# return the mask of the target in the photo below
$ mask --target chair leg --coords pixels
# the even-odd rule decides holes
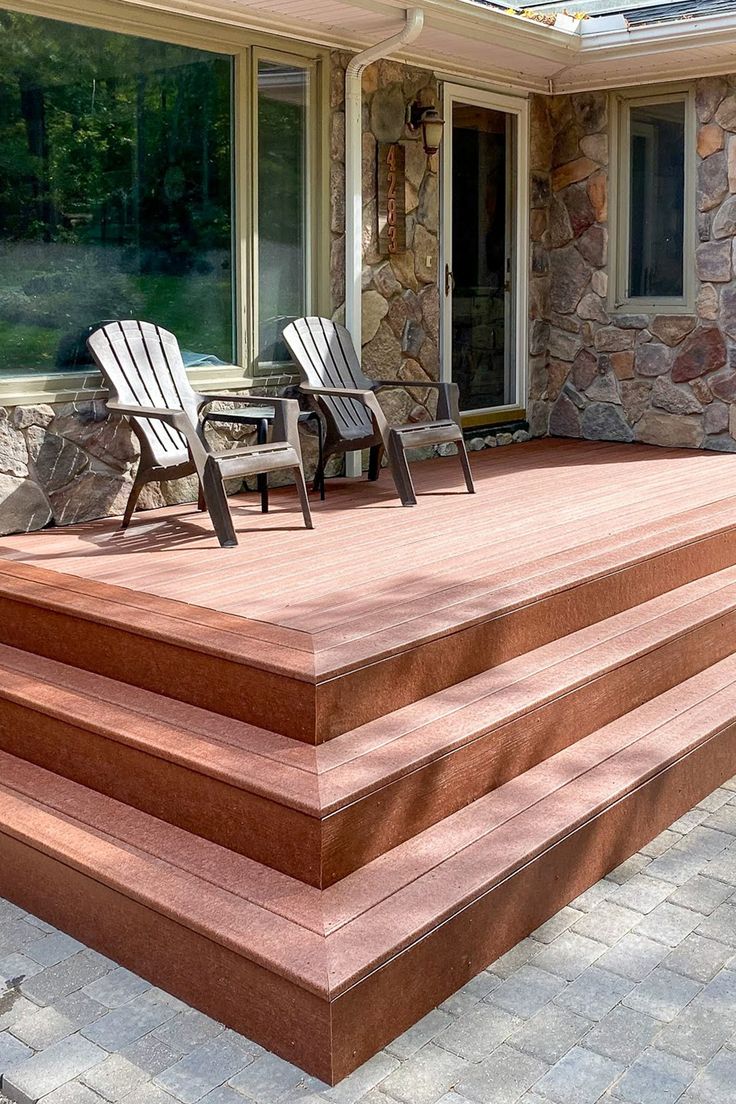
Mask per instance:
[[[139,466],[126,506],[121,525],[122,532],[127,529],[131,520],[137,503],[142,490],[147,481],[146,473],[141,471]]]
[[[470,463],[465,442],[462,436],[458,442],[458,454],[463,470],[466,486],[469,493],[474,494],[475,490]]]
[[[206,464],[200,479],[207,508],[221,547],[235,547],[238,543],[221,474],[216,462],[210,460]]]
[[[313,529],[313,524],[305,479],[301,466],[298,466],[293,469],[296,487],[299,498],[306,529]]]
[[[318,461],[319,483],[319,490],[321,502],[325,500],[325,495],[326,491],[325,484],[325,466],[324,447],[322,421],[318,416]],[[315,491],[318,489],[315,485]]]
[[[203,512],[207,509],[206,502],[202,485],[201,480],[198,480],[198,498],[197,507],[198,511]]]
[[[324,500],[324,470],[322,461],[318,461],[317,467],[315,471],[312,488],[315,493],[320,493],[322,500]]]
[[[403,506],[416,506],[417,501],[412,478],[402,442],[399,434],[391,432],[389,436],[389,458],[392,475]]]
[[[381,463],[384,452],[383,444],[375,445],[370,448],[369,459],[369,466],[368,477],[369,481],[377,481],[380,475]]]

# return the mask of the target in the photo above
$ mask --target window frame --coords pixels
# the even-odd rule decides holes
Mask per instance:
[[[217,23],[150,9],[137,9],[123,13],[115,0],[0,0],[0,9],[199,49],[232,57],[234,66],[233,89],[233,288],[236,364],[198,367],[187,372],[194,387],[205,391],[234,390],[253,380],[268,382],[276,366],[258,364],[257,259],[257,66],[259,58],[295,63],[309,69],[307,240],[309,244],[307,295],[308,312],[329,313],[330,278],[329,273],[329,113],[330,50],[311,44]],[[21,372],[0,376],[0,406],[85,401],[106,395],[100,376],[93,370],[78,372]]]
[[[696,188],[697,166],[696,150],[697,128],[694,84],[686,83],[653,86],[648,94],[640,88],[615,93],[611,97],[610,124],[611,150],[609,170],[610,209],[608,310],[612,315],[629,313],[642,314],[692,314],[695,308],[696,288],[695,256],[697,227],[696,212]],[[683,101],[685,108],[684,192],[683,245],[683,295],[668,297],[637,297],[629,295],[630,241],[631,132],[631,108]]]

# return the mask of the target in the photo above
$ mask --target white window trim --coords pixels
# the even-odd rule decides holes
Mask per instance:
[[[273,375],[273,367],[248,360],[248,349],[257,352],[256,252],[255,231],[257,215],[254,198],[257,188],[254,113],[258,110],[253,94],[255,58],[269,56],[306,66],[310,73],[309,191],[308,240],[313,243],[309,260],[308,311],[330,314],[329,233],[329,114],[330,54],[325,48],[198,19],[195,25],[190,18],[159,11],[127,12],[112,0],[0,0],[0,8],[72,24],[162,41],[228,55],[234,59],[233,159],[233,220],[234,226],[233,281],[236,364],[199,367],[187,372],[194,386],[204,391],[244,389]],[[95,371],[57,372],[29,372],[0,376],[0,406],[87,401],[107,394],[101,379]]]
[[[695,257],[697,225],[696,221],[697,127],[694,85],[685,84],[655,86],[648,94],[640,88],[618,92],[610,97],[610,127],[611,145],[609,169],[609,285],[608,308],[610,314],[689,314],[694,312],[697,288]],[[683,264],[683,295],[676,297],[633,297],[628,294],[629,265],[630,139],[630,109],[635,106],[681,101],[685,103]]]

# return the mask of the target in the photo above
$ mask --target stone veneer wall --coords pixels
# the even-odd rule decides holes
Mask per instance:
[[[733,257],[736,234],[736,78],[701,79],[696,85],[698,181],[697,307],[694,315],[609,314],[607,308],[609,118],[607,98],[603,92],[535,99],[533,107],[531,235],[532,239],[530,399],[529,412],[532,433],[736,451],[736,262]]]
[[[370,377],[407,379],[407,390],[383,391],[378,398],[392,421],[426,420],[430,413],[434,394],[418,385],[422,379],[439,379],[439,296],[437,279],[439,211],[437,164],[429,163],[420,141],[406,131],[406,107],[417,99],[426,104],[438,103],[438,85],[432,73],[387,60],[371,65],[363,75],[363,237],[364,259],[362,307],[362,365]],[[332,244],[331,265],[334,318],[344,320],[345,183],[345,139],[344,88],[345,70],[350,54],[334,54],[331,87],[331,222]],[[389,259],[378,252],[376,155],[378,142],[401,142],[405,151],[406,175],[407,251]]]

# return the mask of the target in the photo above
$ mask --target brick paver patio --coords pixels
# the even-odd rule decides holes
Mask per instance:
[[[640,852],[574,902],[337,1087],[331,1089],[5,901],[0,906],[0,1103],[89,1104],[125,1101],[129,1104],[294,1104],[393,1104],[594,1104],[597,1100],[636,1104],[731,1104],[736,1098],[736,778],[711,795]]]

